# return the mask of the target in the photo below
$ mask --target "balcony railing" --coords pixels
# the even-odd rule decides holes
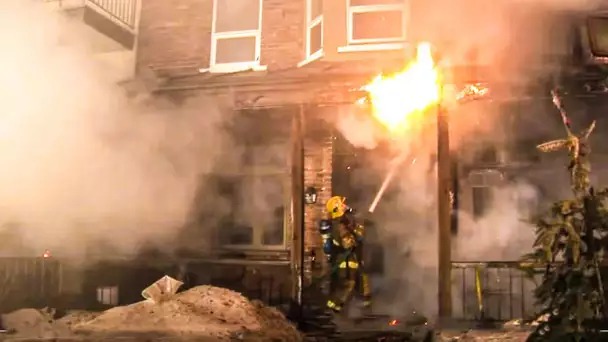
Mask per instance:
[[[136,26],[137,9],[138,5],[138,0],[87,0],[86,5],[104,14],[118,24],[130,30],[134,31]]]

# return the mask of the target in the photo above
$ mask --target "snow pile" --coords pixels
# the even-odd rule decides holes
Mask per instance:
[[[96,312],[92,312],[81,310],[73,310],[67,312],[66,315],[55,321],[70,328],[73,326],[87,322],[92,320],[102,313]]]
[[[444,342],[450,342],[454,341],[465,342],[525,342],[530,333],[525,331],[482,330],[472,330],[467,332],[454,334],[446,333],[442,333],[438,336],[437,341]]]
[[[230,290],[211,286],[199,286],[178,294],[167,300],[160,303],[155,303],[149,300],[126,306],[113,308],[106,311],[94,319],[84,323],[76,324],[72,327],[74,331],[91,333],[179,335],[185,337],[209,337],[218,340],[229,339],[240,334],[245,337],[254,336],[259,340],[301,341],[301,337],[295,327],[289,323],[281,313],[275,309],[266,307],[258,302],[251,302],[240,294]]]
[[[25,308],[1,316],[4,327],[10,332],[15,334],[20,337],[29,338],[54,338],[71,334],[67,326],[53,321],[52,313],[30,308]]]

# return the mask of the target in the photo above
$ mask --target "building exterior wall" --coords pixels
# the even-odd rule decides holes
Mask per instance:
[[[201,67],[208,67],[209,63],[213,6],[213,0],[175,0],[171,1],[157,0],[148,0],[142,2],[139,31],[137,63],[139,68],[150,66],[178,66],[186,64],[195,65]]]
[[[147,0],[142,3],[139,33],[138,60],[139,69],[149,66],[158,68],[169,67],[194,66],[200,68],[208,68],[210,64],[211,38],[213,15],[213,0]],[[262,11],[262,31],[260,64],[271,69],[279,69],[293,67],[303,58],[303,47],[304,31],[303,26],[305,1],[277,0],[264,0]]]
[[[328,134],[320,138],[310,139],[305,140],[305,188],[310,186],[315,188],[318,194],[317,203],[313,205],[307,205],[305,212],[305,245],[307,250],[318,249],[321,245],[321,238],[318,229],[319,220],[326,218],[325,203],[332,195],[332,184],[331,180],[332,174],[332,168],[333,138]]]

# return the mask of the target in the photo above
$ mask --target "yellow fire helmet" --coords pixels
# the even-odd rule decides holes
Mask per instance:
[[[331,198],[326,202],[326,210],[328,214],[330,214],[332,219],[334,219],[342,217],[347,209],[349,207],[345,204],[346,198],[341,196],[335,196]]]

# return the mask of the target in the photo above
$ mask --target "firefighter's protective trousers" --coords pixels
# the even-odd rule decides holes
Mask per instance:
[[[348,257],[347,260],[342,261],[339,265],[336,283],[328,301],[327,306],[335,311],[340,311],[353,294],[353,291],[357,288],[359,294],[363,297],[365,306],[369,306],[371,303],[371,289],[368,275],[361,269],[359,262]]]

